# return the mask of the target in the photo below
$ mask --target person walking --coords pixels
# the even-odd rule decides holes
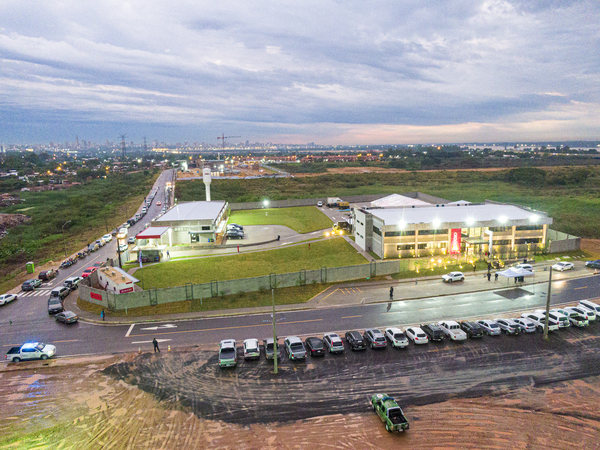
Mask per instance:
[[[101,315],[100,313],[102,321],[106,320],[105,319],[105,311],[103,310],[101,310]]]
[[[391,300],[393,300],[393,287],[390,287],[389,291],[390,299]]]
[[[487,276],[488,281],[491,281],[491,273],[489,272],[488,271]]]
[[[158,347],[158,342],[155,337],[152,342],[154,347],[154,352],[157,353],[155,352],[160,352],[159,345]]]
[[[167,259],[171,260],[170,259],[170,254],[168,250],[166,251]]]
[[[497,272],[495,274],[495,282],[499,281],[498,280],[498,276],[499,276]]]
[[[473,271],[475,274],[476,270],[476,264],[474,261],[473,266]]]

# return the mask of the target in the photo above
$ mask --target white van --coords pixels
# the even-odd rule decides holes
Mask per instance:
[[[593,312],[597,315],[600,314],[600,305],[597,304],[589,300],[581,300],[577,306],[584,309],[589,310]]]

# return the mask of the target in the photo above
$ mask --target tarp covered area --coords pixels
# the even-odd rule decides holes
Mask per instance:
[[[519,277],[532,276],[535,274],[532,271],[524,269],[511,267],[503,271],[497,273],[501,276],[509,278]]]

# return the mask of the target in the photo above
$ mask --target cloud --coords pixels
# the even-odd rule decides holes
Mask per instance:
[[[55,2],[6,0],[0,4],[0,116],[0,140],[46,141],[55,119],[76,124],[91,135],[113,139],[113,129],[126,123],[131,137],[157,129],[168,139],[206,140],[212,143],[225,126],[249,141],[346,143],[384,136],[387,143],[407,143],[430,132],[437,142],[471,141],[474,134],[484,140],[517,140],[526,134],[536,141],[557,135],[556,123],[570,123],[570,128],[559,127],[563,139],[598,137],[600,118],[574,112],[583,104],[592,111],[600,104],[600,31],[600,6],[596,0],[534,2],[525,0],[433,0],[426,2],[293,2],[289,1],[229,2],[176,1],[167,3],[151,0],[80,2],[69,0]]]

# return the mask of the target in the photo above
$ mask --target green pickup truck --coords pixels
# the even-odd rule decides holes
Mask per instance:
[[[401,408],[393,398],[384,393],[372,395],[371,402],[372,406],[380,418],[385,424],[386,429],[388,432],[409,430],[409,424],[403,413]]]

